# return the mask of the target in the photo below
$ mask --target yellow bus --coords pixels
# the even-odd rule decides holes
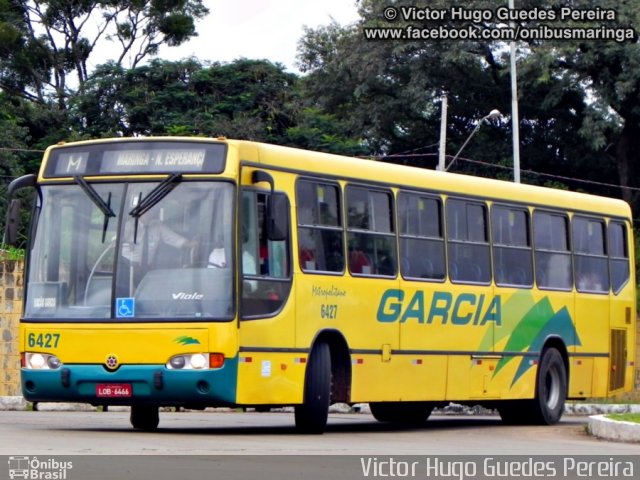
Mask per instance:
[[[631,209],[619,200],[244,141],[165,137],[100,140],[54,145],[46,151],[39,174],[15,179],[9,193],[28,187],[37,189],[26,271],[24,311],[20,329],[21,374],[24,397],[31,402],[84,402],[96,405],[130,405],[132,427],[153,430],[159,423],[159,406],[174,406],[198,409],[214,406],[269,408],[294,405],[296,427],[305,432],[323,432],[331,403],[368,403],[378,421],[414,423],[426,420],[433,408],[453,402],[494,407],[506,422],[553,424],[560,420],[566,399],[606,397],[633,389],[636,318]],[[14,204],[7,219],[9,239],[16,224]]]

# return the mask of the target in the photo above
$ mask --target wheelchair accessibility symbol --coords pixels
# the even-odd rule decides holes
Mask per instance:
[[[135,298],[116,298],[116,318],[130,318],[134,317],[135,313]]]

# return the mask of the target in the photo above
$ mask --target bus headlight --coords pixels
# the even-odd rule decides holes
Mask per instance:
[[[61,367],[62,363],[58,357],[54,355],[49,354],[35,353],[25,353],[24,360],[24,368],[28,369],[39,370],[55,370]]]
[[[170,358],[166,365],[166,368],[174,370],[200,370],[210,368],[221,368],[224,363],[224,357],[222,354],[214,353],[197,353],[193,354],[183,354],[174,356]]]

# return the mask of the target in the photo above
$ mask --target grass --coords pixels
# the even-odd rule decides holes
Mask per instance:
[[[592,398],[580,403],[607,404],[640,404],[640,391],[627,392],[629,393],[620,394],[609,397]]]
[[[639,423],[640,425],[640,413],[624,413],[622,414],[609,414],[605,416],[608,418],[614,420],[630,422]]]
[[[0,244],[0,260],[23,260],[25,253],[24,249],[21,249],[14,247]]]

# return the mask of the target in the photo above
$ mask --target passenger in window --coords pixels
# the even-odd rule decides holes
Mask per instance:
[[[578,280],[578,289],[584,291],[603,291],[603,285],[600,277],[597,273],[593,272],[584,272],[579,275]]]
[[[547,286],[553,288],[571,288],[572,281],[571,276],[571,260],[568,255],[560,254],[555,254],[550,256],[547,268]]]
[[[300,264],[303,270],[317,270],[316,258],[313,241],[309,232],[305,230],[301,230],[299,240],[300,244],[299,257]]]
[[[371,263],[368,257],[362,250],[358,248],[354,248],[350,253],[349,259],[349,263],[350,269],[352,273],[371,274]]]
[[[189,250],[198,246],[196,241],[187,239],[172,230],[158,218],[152,214],[153,210],[138,218],[137,235],[135,232],[135,223],[132,221],[126,224],[124,239],[122,245],[122,257],[132,264],[140,265],[144,262],[147,265],[152,265],[156,259],[156,255],[161,244],[165,244],[178,249],[184,248]]]
[[[225,247],[219,243],[212,251],[209,256],[208,263],[208,268],[227,268],[228,266]],[[243,244],[242,253],[242,257],[243,273],[246,275],[257,275],[255,258],[248,247],[248,243],[246,240]]]
[[[390,276],[395,275],[395,266],[392,256],[385,253],[382,253],[378,258],[376,265],[376,273],[381,275]]]
[[[228,265],[226,257],[226,251],[224,246],[220,245],[213,249],[209,256],[208,261],[208,268],[227,268]]]

